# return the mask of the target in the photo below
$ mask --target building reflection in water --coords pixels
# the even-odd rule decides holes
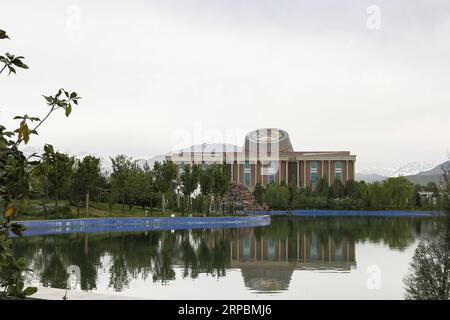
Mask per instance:
[[[261,292],[266,292],[287,290],[294,270],[315,270],[339,272],[349,272],[352,267],[356,267],[355,252],[355,242],[344,237],[338,241],[329,235],[323,239],[314,233],[297,233],[285,239],[271,237],[257,236],[251,231],[230,242],[231,267],[241,269],[245,284],[248,288]]]
[[[382,243],[393,250],[404,250],[418,239],[435,233],[436,224],[434,220],[395,218],[326,218],[278,219],[274,218],[269,226],[258,228],[204,229],[168,231],[143,232],[116,232],[106,233],[49,235],[28,237],[25,241],[16,239],[14,246],[17,256],[25,259],[27,266],[34,270],[33,279],[44,285],[59,288],[66,288],[69,276],[67,269],[77,265],[80,271],[78,286],[82,290],[100,290],[101,279],[109,278],[109,287],[116,291],[125,291],[130,289],[133,282],[145,282],[149,287],[154,283],[169,284],[175,286],[185,278],[191,278],[197,281],[208,281],[198,276],[204,274],[216,277],[227,277],[231,269],[241,271],[245,288],[255,292],[278,292],[290,289],[290,283],[294,270],[304,270],[346,273],[356,267],[355,244],[361,242]],[[175,269],[181,269],[181,280]]]

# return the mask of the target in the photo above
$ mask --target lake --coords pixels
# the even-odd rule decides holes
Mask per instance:
[[[32,236],[14,240],[14,250],[19,257],[24,257],[28,265],[35,272],[27,278],[31,284],[59,288],[66,288],[152,299],[403,299],[405,291],[402,280],[408,272],[410,262],[419,241],[435,235],[438,224],[434,218],[399,217],[273,217],[270,225],[262,227],[228,228],[134,232],[75,233],[55,235]]]

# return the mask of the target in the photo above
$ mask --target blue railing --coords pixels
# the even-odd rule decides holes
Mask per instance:
[[[104,218],[69,219],[53,220],[45,220],[23,221],[19,222],[26,227],[24,234],[25,236],[87,232],[119,232],[142,231],[169,230],[209,228],[232,228],[253,227],[269,225],[271,220],[269,215],[258,216],[238,217],[146,217]]]
[[[386,211],[367,211],[359,210],[361,211],[353,210],[293,210],[289,211],[285,210],[261,211],[254,211],[246,210],[238,212],[242,214],[257,215],[270,215],[274,216],[279,215],[288,215],[290,214],[294,216],[357,216],[380,217],[429,217],[437,214],[427,211],[402,211],[398,210]]]

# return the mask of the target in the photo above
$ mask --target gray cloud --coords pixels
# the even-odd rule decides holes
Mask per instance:
[[[2,121],[13,127],[12,117],[19,113],[42,115],[46,110],[40,94],[49,94],[61,87],[77,91],[85,99],[68,120],[62,114],[53,117],[31,144],[39,148],[47,140],[66,151],[77,153],[89,151],[106,156],[121,153],[145,157],[166,152],[175,144],[171,139],[175,131],[192,132],[198,120],[205,130],[216,130],[224,134],[228,130],[243,132],[260,127],[281,127],[288,131],[297,150],[348,149],[357,154],[360,168],[378,165],[390,166],[411,161],[439,161],[445,158],[450,147],[450,120],[448,84],[450,80],[450,2],[441,1],[196,1],[12,1],[2,4],[0,19],[13,40],[0,43],[2,51],[9,51],[26,56],[30,69],[13,77],[0,79]],[[366,27],[368,5],[377,5],[381,11],[380,30],[371,30]]]

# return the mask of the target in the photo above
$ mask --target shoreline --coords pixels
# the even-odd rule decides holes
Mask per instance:
[[[203,217],[144,217],[92,218],[70,219],[44,220],[38,220],[20,221],[25,227],[24,236],[76,233],[115,232],[146,231],[173,230],[200,229],[209,228],[234,228],[266,226],[270,224],[271,218],[269,215],[254,215],[250,216]]]
[[[391,210],[321,210],[306,210],[301,209],[297,210],[291,210],[255,211],[247,210],[238,212],[242,214],[255,215],[286,216],[307,217],[312,217],[321,216],[325,217],[330,216],[353,217],[355,216],[366,217],[431,217],[440,216],[444,214],[442,212],[422,211]]]

